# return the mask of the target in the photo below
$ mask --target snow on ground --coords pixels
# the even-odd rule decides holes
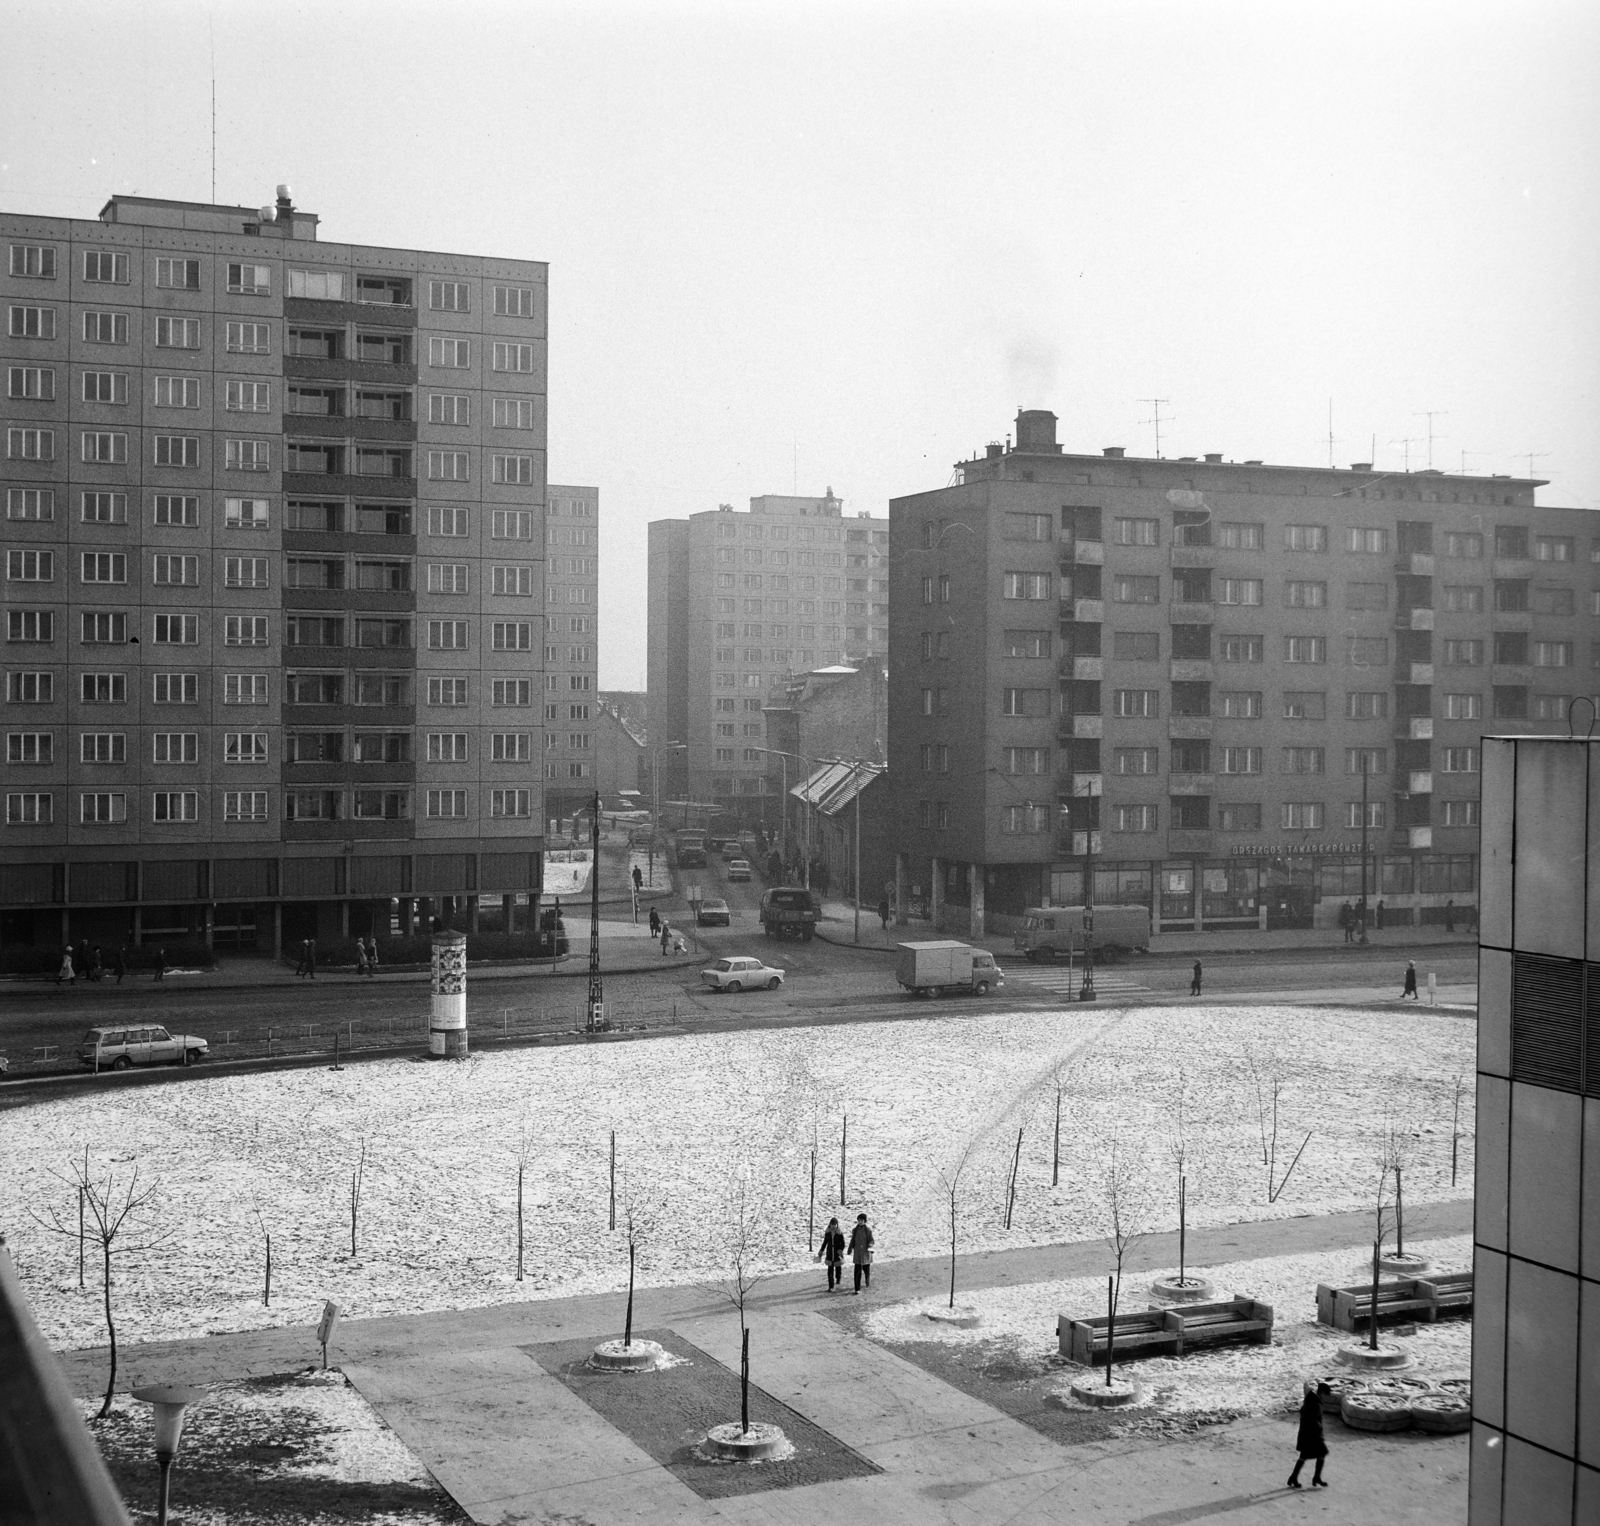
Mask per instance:
[[[1213,1300],[1248,1296],[1274,1309],[1274,1339],[1271,1345],[1232,1345],[1177,1357],[1152,1357],[1119,1364],[1120,1375],[1145,1383],[1159,1407],[1179,1413],[1232,1409],[1261,1414],[1299,1403],[1302,1381],[1337,1371],[1336,1350],[1354,1337],[1316,1323],[1315,1293],[1318,1282],[1351,1287],[1370,1280],[1371,1268],[1359,1252],[1347,1249],[1250,1260],[1200,1269],[1213,1284]],[[964,1291],[957,1285],[957,1302],[979,1310],[983,1323],[967,1330],[929,1320],[922,1311],[945,1306],[945,1300],[925,1299],[878,1307],[864,1316],[866,1334],[885,1343],[932,1342],[954,1345],[998,1345],[1035,1360],[1058,1352],[1057,1315],[1082,1318],[1105,1314],[1106,1278],[1094,1277]],[[1417,1324],[1416,1334],[1400,1341],[1418,1360],[1406,1375],[1430,1379],[1469,1375],[1472,1322],[1453,1318],[1438,1324]],[[1470,1270],[1473,1257],[1469,1235],[1407,1244],[1432,1260],[1435,1272]],[[1149,1284],[1158,1276],[1177,1274],[1174,1267],[1125,1275],[1119,1309],[1126,1315],[1149,1307]]]
[[[1012,1014],[754,1031],[479,1054],[460,1064],[404,1060],[201,1079],[53,1100],[0,1114],[0,1221],[49,1341],[63,1349],[104,1343],[93,1245],[87,1290],[78,1290],[76,1238],[46,1233],[33,1218],[50,1210],[76,1226],[76,1189],[63,1177],[87,1144],[94,1177],[160,1179],[160,1205],[147,1220],[165,1242],[115,1266],[120,1339],[143,1340],[316,1321],[326,1297],[356,1318],[615,1289],[626,1285],[626,1239],[607,1228],[609,1132],[617,1136],[620,1226],[630,1201],[642,1228],[641,1283],[712,1281],[725,1263],[732,1183],[749,1176],[750,1232],[763,1268],[805,1267],[814,1141],[817,1222],[868,1212],[882,1259],[937,1253],[947,1244],[949,1204],[940,1175],[969,1141],[973,1149],[956,1188],[963,1251],[1095,1238],[1106,1232],[1102,1174],[1113,1150],[1134,1169],[1127,1201],[1142,1228],[1176,1227],[1172,1148],[1181,1101],[1191,1226],[1370,1207],[1379,1132],[1396,1115],[1408,1123],[1407,1201],[1418,1203],[1471,1194],[1471,1090],[1463,1098],[1458,1186],[1449,1186],[1453,1081],[1473,1074],[1472,1025],[1436,1014],[1211,1007]],[[1274,1202],[1269,1203],[1252,1062],[1282,1075]],[[514,1281],[519,1140],[525,1136],[525,1282]],[[1060,1186],[1050,1187],[1057,1070],[1062,1081]],[[350,1250],[350,1179],[365,1145],[355,1256]],[[1018,1129],[1022,1142],[1012,1229],[1001,1227]],[[838,1206],[841,1115],[849,1114],[845,1207]],[[272,1303],[261,1304],[264,1233],[272,1235]],[[1285,1169],[1309,1130],[1310,1140],[1284,1186]],[[1421,1210],[1407,1218],[1417,1235],[1429,1229]]]

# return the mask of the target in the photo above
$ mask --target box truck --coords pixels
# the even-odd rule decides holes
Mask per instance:
[[[1150,911],[1144,905],[1110,905],[1093,907],[1092,912],[1081,906],[1027,908],[1023,926],[1014,936],[1014,948],[1032,961],[1081,956],[1086,945],[1096,952],[1123,952],[1148,948],[1151,931]]]
[[[950,993],[985,994],[1004,985],[1004,974],[990,952],[953,940],[928,940],[898,944],[899,956],[896,973],[897,982],[912,994],[932,995]]]

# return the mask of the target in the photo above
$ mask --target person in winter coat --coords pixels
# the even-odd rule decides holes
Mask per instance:
[[[1408,995],[1414,999],[1420,1001],[1417,985],[1417,979],[1414,962],[1409,960],[1405,974],[1402,999]]]
[[[1347,944],[1353,940],[1354,914],[1350,902],[1346,901],[1341,907],[1339,913],[1339,924],[1344,933],[1344,940]]]
[[[660,922],[660,935],[661,952],[663,957],[667,956],[671,942],[671,930],[668,922],[664,917]]]
[[[58,985],[63,982],[75,983],[76,977],[71,950],[69,948],[63,951],[61,964],[56,981]]]
[[[119,946],[114,954],[112,967],[116,978],[116,982],[120,987],[126,972],[126,953],[124,948]]]
[[[887,895],[879,901],[878,912],[883,930],[886,931],[889,924],[890,912],[890,907]]]
[[[842,1285],[842,1265],[846,1244],[845,1237],[836,1217],[830,1218],[815,1259],[826,1263],[827,1275],[827,1290],[831,1293],[837,1285]]]
[[[870,1281],[874,1239],[865,1214],[860,1213],[849,1239],[849,1248],[854,1268],[854,1293],[859,1295],[864,1281],[870,1291]]]
[[[657,907],[651,906],[649,916],[649,925],[652,938],[658,938],[660,934],[660,917]]]
[[[379,968],[379,962],[378,951],[375,936],[369,936],[367,943],[367,972],[369,976],[375,977]]]
[[[1307,1381],[1300,1410],[1296,1446],[1299,1455],[1287,1482],[1288,1488],[1297,1489],[1303,1487],[1299,1481],[1299,1475],[1307,1457],[1314,1461],[1313,1487],[1328,1487],[1323,1476],[1323,1468],[1328,1452],[1323,1430],[1322,1396],[1331,1393],[1328,1383]]]
[[[154,980],[158,982],[163,982],[169,967],[165,948],[161,947],[157,950]]]
[[[364,942],[357,937],[355,944],[356,972],[358,976],[365,976],[367,972],[367,957]]]
[[[1195,960],[1193,967],[1190,994],[1197,997],[1201,994],[1203,970],[1201,960]]]

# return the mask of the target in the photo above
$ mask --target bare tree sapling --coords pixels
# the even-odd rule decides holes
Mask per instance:
[[[1115,1358],[1115,1322],[1120,1299],[1120,1287],[1128,1254],[1148,1233],[1148,1197],[1142,1162],[1126,1139],[1114,1133],[1106,1140],[1106,1152],[1101,1174],[1101,1199],[1106,1229],[1105,1237],[1112,1254],[1113,1270],[1108,1282],[1108,1315],[1106,1385],[1112,1387]]]
[[[962,1179],[970,1164],[976,1144],[976,1136],[968,1138],[957,1154],[939,1170],[938,1176],[948,1207],[950,1258],[950,1269],[948,1306],[952,1311],[955,1306],[959,1200]]]

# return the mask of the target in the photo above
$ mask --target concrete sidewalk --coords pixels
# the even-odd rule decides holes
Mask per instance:
[[[1465,1438],[1359,1437],[1330,1426],[1332,1489],[1291,1497],[1280,1483],[1292,1459],[1293,1417],[1256,1418],[1177,1438],[1137,1434],[1064,1445],[829,1319],[821,1274],[812,1271],[764,1282],[751,1300],[755,1383],[880,1468],[874,1475],[708,1501],[697,1496],[518,1348],[557,1340],[600,1339],[618,1332],[621,1294],[529,1301],[450,1313],[348,1321],[338,1331],[332,1355],[373,1406],[475,1521],[745,1522],[765,1526],[835,1515],[901,1523],[1110,1523],[1114,1526],[1169,1526],[1224,1513],[1246,1526],[1280,1518],[1287,1505],[1319,1522],[1391,1521],[1419,1526],[1465,1518]],[[296,1370],[316,1360],[313,1331],[297,1328],[123,1347],[118,1389],[155,1381],[205,1383]],[[1359,1213],[1191,1230],[1189,1264],[1201,1267],[1256,1256],[1366,1245],[1369,1216]],[[636,1298],[636,1328],[670,1328],[732,1371],[738,1367],[738,1322],[724,1300],[702,1287],[646,1289]],[[968,1288],[1100,1274],[1108,1257],[1102,1241],[962,1256],[958,1278]],[[946,1259],[880,1261],[877,1285],[862,1304],[936,1294],[949,1277]],[[1412,1209],[1430,1235],[1469,1231],[1472,1205],[1466,1200]],[[73,1392],[91,1396],[105,1377],[103,1350],[62,1355]],[[1134,1271],[1170,1265],[1176,1256],[1175,1235],[1160,1235],[1137,1248]]]

